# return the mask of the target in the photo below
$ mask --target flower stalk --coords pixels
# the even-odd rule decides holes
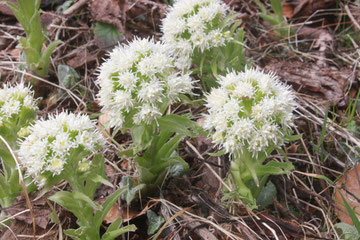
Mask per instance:
[[[161,184],[167,174],[175,175],[185,171],[188,167],[187,163],[178,155],[177,148],[181,140],[186,136],[195,135],[189,130],[195,127],[194,123],[185,116],[168,115],[163,116],[171,103],[179,102],[182,96],[186,94],[191,94],[195,81],[190,77],[190,73],[179,70],[176,66],[174,57],[169,54],[169,47],[160,42],[155,43],[153,39],[136,39],[127,45],[117,47],[109,54],[110,58],[101,65],[98,80],[100,87],[98,98],[103,112],[109,114],[111,118],[108,123],[109,127],[114,127],[123,131],[130,130],[133,144],[128,150],[119,153],[120,156],[134,159],[137,165],[138,177],[134,182],[141,186],[143,196],[151,192]]]
[[[294,168],[291,163],[285,163],[270,161],[264,165],[266,158],[274,149],[278,149],[285,143],[286,139],[291,133],[291,128],[293,124],[293,113],[295,106],[294,96],[287,86],[281,83],[273,73],[267,74],[256,69],[248,69],[243,72],[230,72],[226,75],[219,78],[219,83],[220,87],[212,90],[207,96],[207,101],[208,113],[205,117],[204,128],[209,131],[213,142],[223,148],[225,152],[230,154],[230,164],[231,174],[228,178],[228,181],[234,180],[236,187],[233,193],[223,192],[232,196],[236,196],[252,208],[256,208],[256,200],[265,184],[269,175],[276,174],[285,174]]]
[[[94,201],[94,195],[97,188],[102,184],[114,187],[106,180],[104,159],[102,155],[96,152],[105,145],[105,140],[96,127],[95,123],[85,115],[63,112],[59,114],[50,115],[48,120],[41,119],[29,128],[29,135],[22,141],[18,153],[24,167],[25,167],[27,176],[32,177],[39,188],[48,189],[63,179],[69,183],[71,191],[60,191],[48,198],[57,203],[74,214],[77,218],[78,229],[69,229],[65,231],[67,235],[75,239],[88,240],[109,240],[114,239],[122,233],[135,230],[135,226],[131,225],[125,227],[121,227],[121,218],[117,219],[108,229],[104,235],[100,237],[100,230],[102,222],[108,212],[116,201],[124,191],[124,189],[119,189],[109,196],[104,203],[100,205]]]

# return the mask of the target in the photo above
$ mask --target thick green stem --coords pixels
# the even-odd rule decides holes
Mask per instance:
[[[242,178],[242,169],[241,164],[242,166],[241,159],[237,158],[231,161],[230,167],[231,173],[235,182],[237,186],[237,191],[240,197],[247,202],[252,202],[255,200],[254,199],[250,190],[243,181]]]

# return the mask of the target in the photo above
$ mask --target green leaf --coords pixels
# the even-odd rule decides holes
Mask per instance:
[[[126,190],[121,196],[121,198],[127,202],[127,205],[131,205],[130,204],[135,197],[135,196],[137,192],[145,187],[145,184],[140,184],[134,187],[133,186],[133,182],[130,176],[123,176],[119,185],[120,188],[125,188]]]
[[[145,187],[145,184],[140,184],[132,188],[127,191],[126,196],[126,201],[128,205],[130,204],[135,197],[136,193]]]
[[[170,176],[175,176],[175,177],[184,175],[188,170],[189,168],[188,164],[180,157],[175,157],[179,162],[180,163],[176,163],[172,164],[170,168],[169,167],[169,172]]]
[[[346,200],[342,194],[340,192],[341,197],[343,201],[343,205],[344,205],[352,221],[352,222],[357,230],[359,233],[360,231],[360,223],[357,217],[355,208],[355,206],[353,210]]]
[[[272,175],[289,174],[292,169],[293,171],[294,167],[291,163],[287,162],[285,163],[273,161],[271,161],[264,165],[258,166],[256,167],[256,171],[259,176],[262,175]]]
[[[158,150],[158,151],[155,158],[162,159],[164,159],[169,158],[178,146],[180,142],[185,136],[180,134],[175,136],[171,139],[159,149]]]
[[[56,12],[61,15],[62,14],[74,3],[74,0],[68,0],[66,1],[56,9]]]
[[[196,137],[197,136],[196,132],[201,128],[197,124],[197,123],[191,120],[188,117],[172,114],[161,117],[161,118],[158,119],[159,128],[163,131],[174,132],[192,137]],[[191,131],[188,129],[192,129],[196,131]]]
[[[57,214],[56,209],[57,208],[52,208],[52,211],[49,215],[50,218],[53,223],[57,224],[61,224],[61,222]]]
[[[68,230],[64,230],[64,233],[75,240],[84,240],[83,235],[82,237],[82,233],[80,229],[66,229]]]
[[[113,221],[107,229],[107,232],[110,232],[116,230],[121,227],[123,221],[121,217],[119,217],[114,221]]]
[[[156,213],[149,209],[146,213],[147,213],[147,221],[148,225],[147,234],[150,235],[154,234],[156,231],[157,230],[162,226],[165,221],[165,220],[162,216],[158,216]]]
[[[280,24],[280,22],[278,18],[274,16],[264,14],[260,14],[260,15],[264,20],[268,22],[272,25],[275,26]]]
[[[19,39],[23,48],[23,49],[28,66],[31,70],[35,70],[36,69],[35,64],[39,61],[41,57],[38,51],[30,46],[26,41],[22,41],[26,39],[23,38],[21,38]]]
[[[58,40],[51,42],[44,51],[41,55],[40,62],[39,60],[41,67],[41,75],[39,76],[45,76],[47,75],[50,62],[50,59],[51,55],[55,49],[62,41]]]
[[[123,227],[119,229],[108,232],[108,231],[103,235],[102,240],[112,240],[119,236],[123,234],[131,231],[135,231],[137,229],[135,225],[130,225]]]
[[[156,129],[156,127],[155,126],[151,124],[152,125],[136,125],[131,128],[131,134],[135,148],[136,151],[140,151],[148,147],[153,139],[153,134],[155,133]]]
[[[83,209],[81,209],[80,204],[79,206],[78,200],[75,199],[72,193],[65,191],[59,191],[61,192],[57,192],[53,195],[48,198],[50,200],[57,203],[71,212],[79,219],[81,220],[85,220],[86,218],[84,214],[83,213]]]
[[[79,76],[75,70],[71,67],[67,65],[64,65],[60,64],[57,69],[58,73],[58,77],[60,85],[68,89],[71,89],[78,81],[80,77]]]
[[[275,198],[277,193],[275,185],[270,181],[266,184],[266,185],[261,191],[257,199],[257,205],[262,208],[264,208],[273,203],[273,198]]]
[[[44,42],[45,41],[45,37],[43,33],[42,28],[40,17],[40,11],[36,10],[35,10],[33,15],[32,16],[29,21],[30,28],[30,32],[31,33],[27,34],[27,40],[32,48],[36,49],[36,51],[40,53]],[[27,1],[30,2],[32,1]]]
[[[285,136],[285,141],[288,142],[293,142],[301,139],[302,138],[302,134],[297,134],[299,135],[291,135]]]
[[[11,2],[6,1],[4,2],[0,2],[0,4],[4,4],[8,6],[13,12],[16,18],[23,27],[27,35],[30,31],[30,30],[28,26],[27,20],[26,20],[24,15],[18,7],[17,5]]]
[[[75,199],[84,201],[85,202],[94,209],[97,210],[102,210],[101,204],[100,206],[99,204],[95,202],[86,195],[84,193],[76,191],[73,191],[72,194]]]
[[[279,19],[280,21],[283,17],[282,6],[281,0],[271,0],[270,3],[271,1],[271,6],[273,10]]]
[[[94,31],[95,38],[99,46],[99,47],[103,49],[112,47],[118,43],[121,39],[122,34],[114,25],[100,22],[96,22],[95,26]]]
[[[223,155],[226,154],[226,150],[225,149],[221,149],[221,150],[215,153],[208,153],[206,154],[214,157],[218,157]]]
[[[113,184],[112,184],[107,180],[103,177],[97,174],[96,175],[92,175],[88,177],[92,180],[92,181],[96,183],[100,183],[106,185],[110,187],[113,187]]]
[[[117,153],[118,157],[123,158],[132,158],[136,156],[134,153],[134,150],[131,148],[128,149],[120,151]]]
[[[123,188],[119,189],[109,196],[107,198],[103,204],[102,205],[102,210],[95,213],[95,218],[94,216],[95,222],[95,226],[98,228],[100,228],[102,222],[108,212],[117,200],[120,198],[121,194],[123,194],[126,189],[127,188]]]
[[[360,235],[355,226],[350,225],[346,223],[340,222],[341,223],[336,223],[334,226],[336,231],[342,240],[353,240],[360,239]]]

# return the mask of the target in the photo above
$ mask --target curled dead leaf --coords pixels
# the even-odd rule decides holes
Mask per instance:
[[[353,210],[354,208],[358,215],[360,212],[359,207],[360,209],[360,164],[357,167],[350,170],[342,176],[336,184],[336,188],[333,195],[333,198],[335,202],[335,212],[338,216],[342,223],[343,222],[352,225],[352,221],[346,209],[345,209],[343,200],[341,196],[342,195]],[[358,219],[360,220],[359,214]]]

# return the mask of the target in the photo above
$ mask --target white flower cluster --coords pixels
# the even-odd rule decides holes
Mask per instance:
[[[170,104],[178,100],[180,94],[188,94],[192,91],[194,82],[188,73],[184,74],[176,70],[173,63],[173,58],[167,53],[169,52],[166,46],[160,43],[156,43],[151,39],[136,39],[127,45],[116,47],[110,54],[110,58],[100,66],[100,73],[98,78],[98,82],[101,88],[98,95],[102,110],[111,116],[109,123],[110,127],[122,127],[127,116],[132,116],[132,120],[135,124],[139,124],[143,123],[148,124],[162,115],[160,107],[161,103]]]
[[[191,63],[191,57],[195,48],[202,52],[208,49],[225,45],[226,42],[232,39],[230,36],[229,31],[223,30],[222,23],[226,16],[229,9],[226,4],[219,0],[177,0],[163,21],[162,29],[164,42],[170,46],[174,53],[178,58],[177,66],[183,69],[188,68]]]
[[[293,125],[293,112],[296,107],[295,96],[288,87],[278,80],[278,78],[272,73],[267,74],[257,69],[249,69],[239,73],[231,72],[224,76],[220,77],[220,87],[211,91],[207,98],[208,115],[205,116],[204,128],[208,130],[215,130],[212,135],[213,142],[225,148],[227,153],[236,154],[242,153],[245,149],[255,155],[259,152],[265,151],[270,147],[280,147],[284,142],[284,136],[290,133],[290,129]]]
[[[52,176],[61,174],[66,164],[71,160],[70,156],[73,150],[87,151],[89,154],[96,151],[105,144],[105,140],[102,135],[98,131],[94,122],[89,119],[86,115],[63,112],[62,113],[50,116],[48,120],[39,120],[33,125],[28,128],[30,133],[20,144],[20,148],[18,154],[21,161],[26,170],[27,175],[32,176],[40,188],[44,184],[45,176]]]
[[[0,91],[0,127],[6,122],[12,120],[14,116],[18,116],[21,112],[26,111],[37,111],[38,109],[36,104],[36,100],[34,98],[34,92],[30,88],[25,86],[24,83],[20,83],[12,88],[10,85],[5,85]]]

